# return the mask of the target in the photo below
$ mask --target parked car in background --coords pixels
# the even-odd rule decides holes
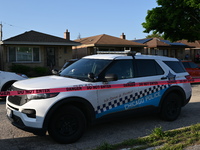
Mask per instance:
[[[183,64],[186,70],[191,76],[193,78],[200,78],[200,66],[195,63],[191,61],[182,61]]]
[[[52,74],[57,75],[58,74],[67,67],[78,60],[79,59],[72,59],[68,61],[67,61],[60,70],[56,69],[54,69],[52,70]]]
[[[27,75],[15,73],[11,72],[1,71],[0,69],[0,91],[6,91],[10,88],[13,83],[19,80],[27,79],[29,77],[25,76]],[[4,97],[0,97],[1,98],[6,98]]]

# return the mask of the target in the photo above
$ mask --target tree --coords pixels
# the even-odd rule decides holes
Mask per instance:
[[[163,35],[157,33],[155,34],[151,34],[146,36],[146,38],[152,38],[156,37],[159,38],[163,38]]]
[[[183,39],[187,39],[188,41],[192,41],[199,40],[200,38],[200,5],[199,0],[157,0],[158,6],[160,7],[152,8],[154,9],[148,11],[146,18],[146,22],[142,23],[143,27],[145,28],[144,32],[148,33],[153,30],[153,34],[163,34],[163,37],[172,41],[182,40]]]

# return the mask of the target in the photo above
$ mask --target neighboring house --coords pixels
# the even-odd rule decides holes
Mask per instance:
[[[34,31],[29,31],[2,41],[1,46],[1,62],[0,69],[3,70],[9,70],[9,66],[13,65],[11,64],[16,64],[27,65],[31,67],[37,67],[35,66],[46,67],[52,69],[53,67],[57,68],[61,68],[66,61],[70,59],[72,59],[72,46],[76,46],[80,44],[80,43],[69,40],[70,35],[69,34],[68,29],[64,34],[64,38],[62,38],[42,33]]]
[[[163,40],[158,38],[148,38],[146,39],[134,40],[132,41],[136,42],[147,45],[146,46],[144,52],[145,50],[145,54],[154,55],[158,55],[171,57],[175,57],[179,59],[184,59],[185,55],[185,48],[190,46],[187,45],[179,42],[171,42],[167,40]]]
[[[178,41],[178,42],[188,45],[189,47],[185,49],[187,55],[188,54],[189,55],[189,59],[194,60],[192,61],[196,61],[196,58],[197,54],[200,54],[200,40],[197,40],[193,42],[188,42],[188,40],[182,40]]]
[[[119,51],[130,50],[136,52],[143,52],[145,44],[142,44],[130,41],[125,39],[125,35],[123,34],[122,33],[121,38],[119,38],[104,34],[100,34],[102,35],[93,36],[85,38],[81,38],[74,41],[81,43],[81,45],[77,46],[73,46],[73,57],[76,58],[80,58],[84,56],[89,55],[95,54],[99,51]]]

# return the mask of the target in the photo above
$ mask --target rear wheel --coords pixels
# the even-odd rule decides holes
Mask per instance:
[[[71,143],[76,141],[82,136],[84,131],[86,127],[86,120],[84,114],[77,108],[73,106],[64,106],[55,113],[57,114],[54,114],[50,121],[48,129],[49,135],[56,141],[60,143]]]
[[[162,119],[169,121],[173,121],[177,119],[179,117],[181,110],[182,104],[181,106],[181,101],[180,96],[177,96],[179,95],[175,93],[171,93],[166,96],[162,105],[161,114]]]

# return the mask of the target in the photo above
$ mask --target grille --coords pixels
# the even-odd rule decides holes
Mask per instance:
[[[27,103],[27,96],[25,95],[17,95],[13,96],[9,96],[8,99],[9,102],[14,104],[20,106],[26,103]],[[18,91],[23,89],[19,89],[15,87],[11,86],[11,89],[9,90],[14,91]]]

